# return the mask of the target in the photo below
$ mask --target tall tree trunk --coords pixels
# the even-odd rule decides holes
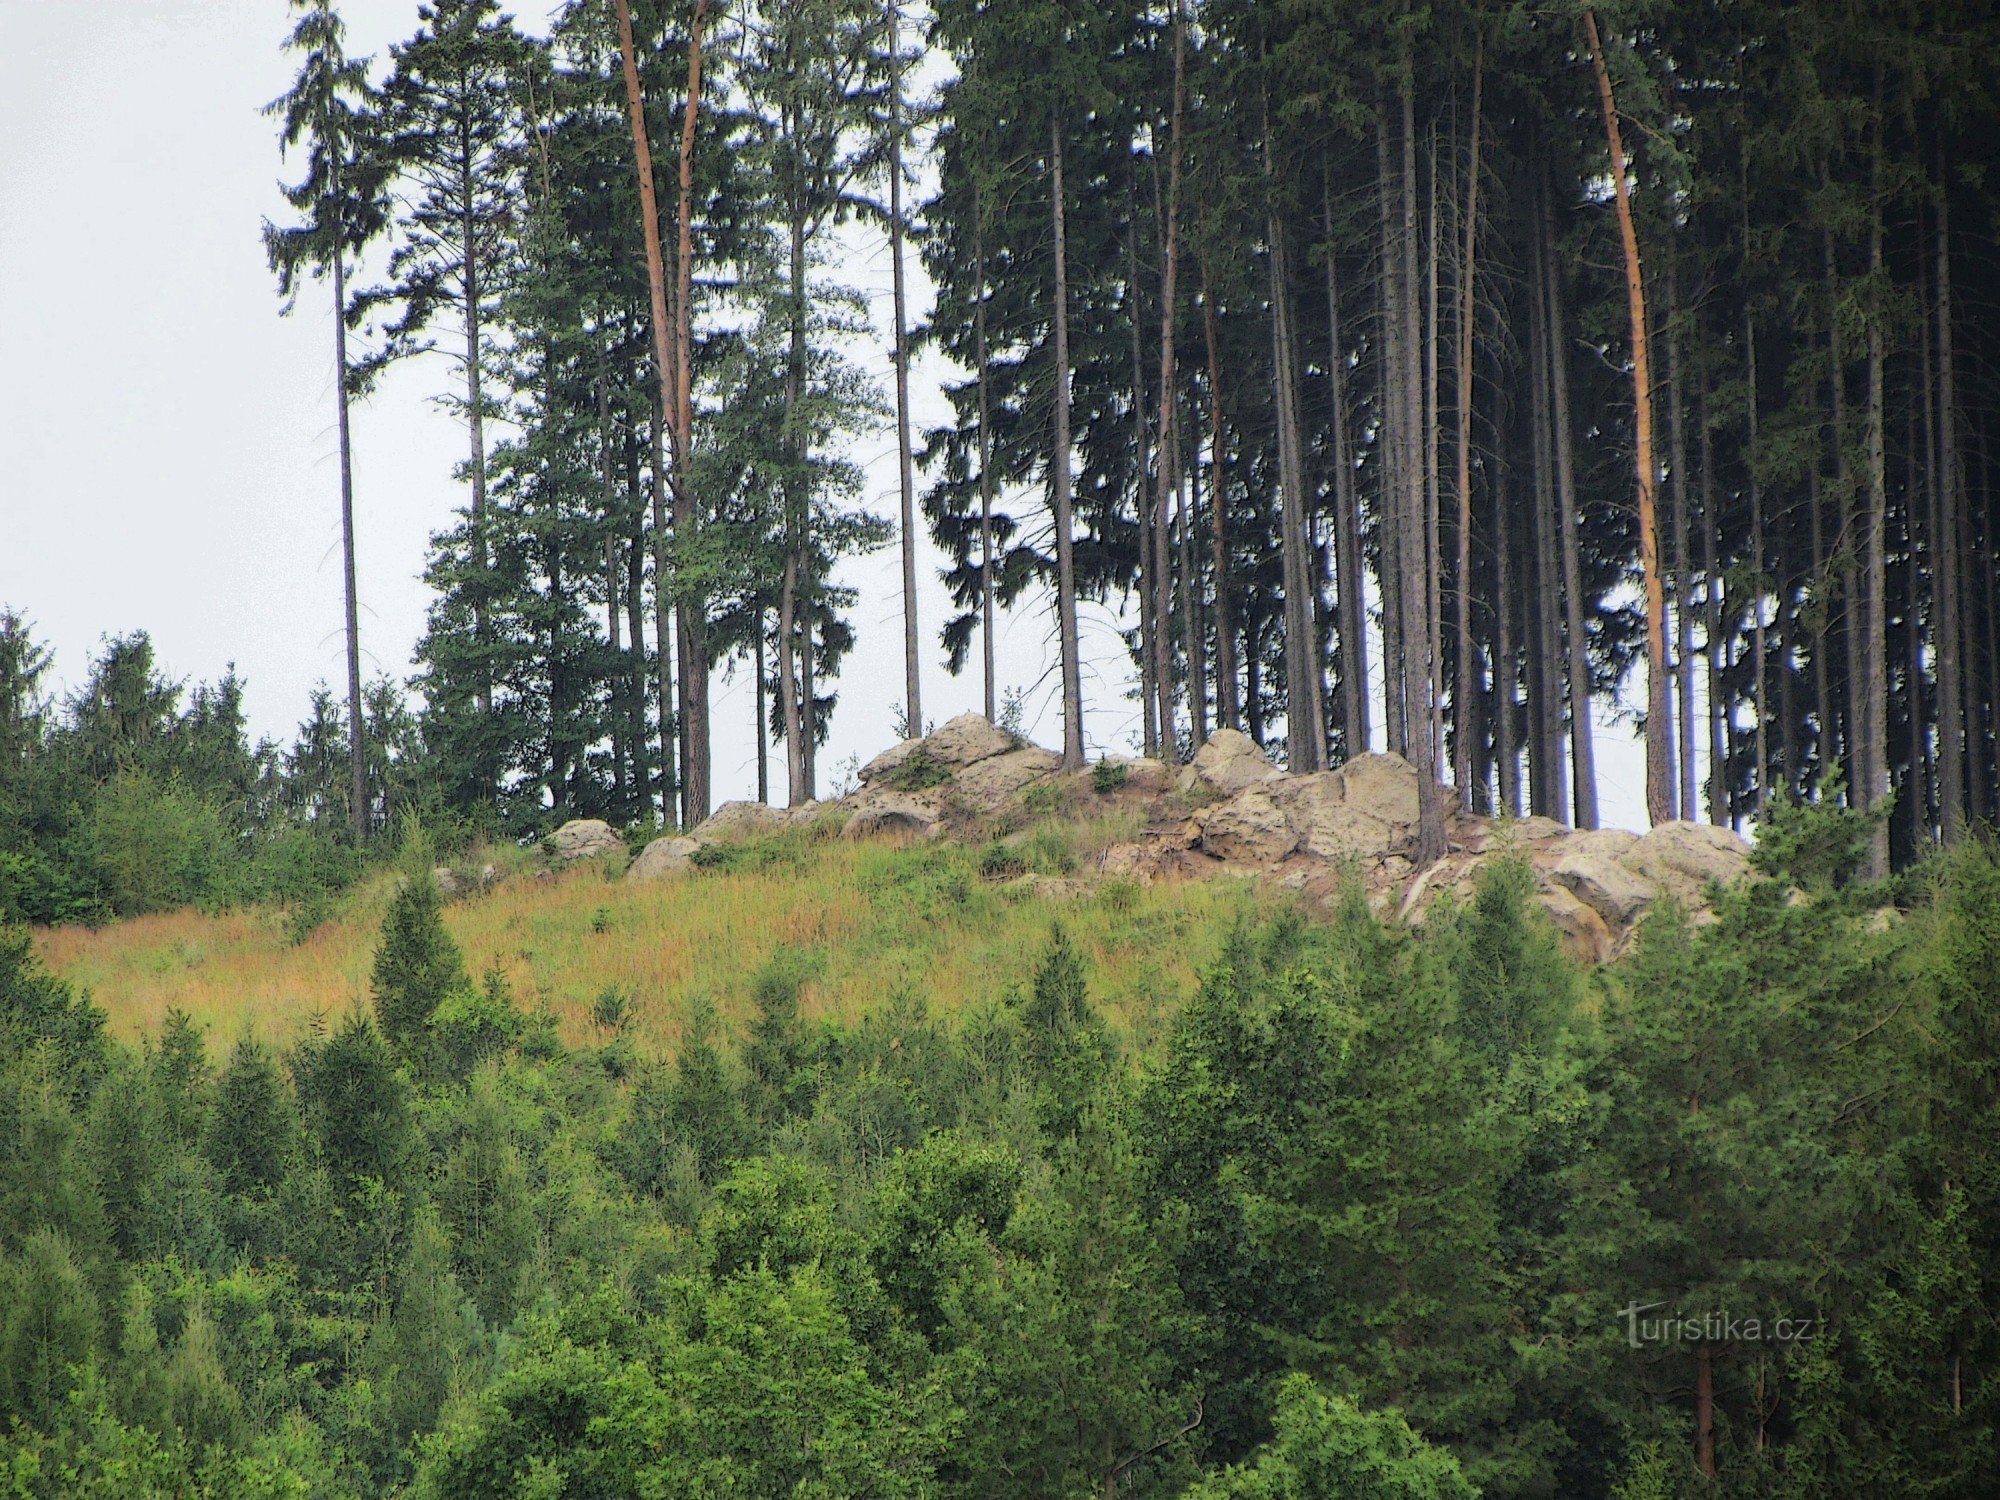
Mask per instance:
[[[1128,190],[1124,237],[1127,279],[1133,461],[1131,475],[1133,510],[1137,528],[1138,598],[1140,613],[1137,660],[1140,676],[1140,702],[1142,714],[1142,754],[1150,759],[1159,753],[1162,697],[1156,670],[1159,657],[1159,633],[1166,628],[1156,612],[1157,600],[1154,584],[1157,560],[1154,516],[1148,476],[1150,452],[1142,302],[1136,235],[1137,210],[1134,195]]]
[[[692,538],[698,524],[692,472],[693,428],[692,350],[693,334],[692,266],[693,158],[702,89],[704,28],[710,0],[696,0],[689,31],[686,97],[679,145],[674,367],[676,394],[674,407],[676,532],[684,543]],[[680,612],[683,715],[686,723],[685,802],[689,826],[706,820],[711,806],[711,742],[706,597],[685,601]]]
[[[1671,484],[1670,505],[1671,564],[1675,591],[1675,629],[1674,673],[1679,781],[1677,816],[1692,821],[1697,817],[1695,709],[1691,564],[1689,539],[1688,454],[1684,424],[1684,391],[1680,351],[1678,264],[1677,257],[1669,266],[1667,329]]]
[[[1439,310],[1439,275],[1441,227],[1437,133],[1433,125],[1430,142],[1423,348],[1424,352],[1424,528],[1426,567],[1426,636],[1431,760],[1436,778],[1442,779],[1446,759],[1443,720],[1445,669],[1442,638],[1444,567],[1440,530],[1441,470],[1439,449],[1440,415],[1440,349],[1443,333]]]
[[[1161,756],[1170,763],[1178,761],[1171,640],[1171,576],[1168,547],[1171,502],[1178,489],[1179,444],[1176,429],[1176,356],[1179,204],[1182,163],[1185,63],[1185,22],[1181,0],[1174,0],[1172,25],[1174,63],[1167,192],[1164,223],[1157,444],[1153,527],[1154,647],[1153,673],[1158,697]],[[1199,697],[1200,687],[1189,656],[1190,697]],[[1191,601],[1191,579],[1184,578],[1183,586]]]
[[[903,132],[900,51],[900,3],[888,0],[890,227],[894,340],[894,374],[899,472],[902,576],[904,597],[905,707],[911,736],[925,733],[921,704],[920,663],[921,658],[917,589],[917,540],[915,514],[913,456],[910,430],[907,325],[902,202],[903,172],[902,139]]]
[[[1836,733],[1837,717],[1830,677],[1832,638],[1836,630],[1832,600],[1843,593],[1832,578],[1825,540],[1825,505],[1818,466],[1809,474],[1813,580],[1814,596],[1824,601],[1814,623],[1813,664],[1819,739],[1816,757],[1816,778],[1822,778],[1852,745]],[[1839,321],[1839,285],[1833,240],[1830,233],[1824,237],[1824,273],[1828,297],[1828,358],[1834,476],[1839,504],[1849,505],[1852,491],[1847,450],[1846,377],[1847,365]],[[1858,791],[1852,780],[1857,767],[1848,765],[1850,803]]]
[[[1342,668],[1341,687],[1342,730],[1346,754],[1351,757],[1368,751],[1370,740],[1369,677],[1359,495],[1347,427],[1346,344],[1343,339],[1330,181],[1323,179],[1323,199],[1328,241],[1326,274],[1329,333],[1329,362],[1338,619]]]
[[[1435,563],[1425,547],[1426,480],[1416,438],[1421,422],[1422,385],[1417,363],[1422,344],[1416,283],[1417,223],[1416,156],[1413,101],[1409,88],[1402,90],[1403,159],[1402,234],[1406,430],[1413,438],[1405,485],[1404,538],[1400,560],[1403,589],[1403,648],[1411,702],[1409,736],[1411,759],[1419,779],[1419,820],[1417,862],[1421,868],[1444,856],[1447,846],[1442,790],[1438,783],[1433,727],[1434,664],[1430,658],[1430,633],[1422,602],[1434,597],[1427,574],[1434,573]]]
[[[348,717],[350,822],[356,844],[367,842],[371,821],[368,797],[365,746],[366,731],[358,634],[358,594],[355,545],[346,320],[345,230],[337,228],[332,260],[335,330],[337,417]],[[338,203],[340,192],[336,170],[332,196]]]
[[[1889,796],[1887,709],[1887,575],[1886,571],[1887,487],[1885,433],[1885,343],[1881,310],[1871,307],[1867,335],[1868,407],[1866,416],[1867,506],[1862,527],[1864,614],[1854,647],[1860,660],[1859,699],[1855,706],[1856,773],[1860,807],[1872,809]],[[1879,283],[1884,277],[1882,68],[1878,61],[1875,71],[1874,137],[1871,170],[1870,278]],[[1889,874],[1889,834],[1887,818],[1876,818],[1872,827],[1867,873],[1878,880]]]
[[[1707,792],[1709,822],[1717,826],[1733,826],[1728,771],[1728,724],[1725,683],[1727,639],[1724,632],[1725,606],[1722,594],[1723,580],[1718,558],[1720,525],[1715,503],[1713,436],[1710,422],[1707,363],[1698,361],[1697,422],[1701,472],[1700,505],[1704,585],[1704,631],[1709,769]]]
[[[1754,812],[1760,824],[1767,813],[1772,764],[1769,743],[1768,647],[1766,621],[1766,595],[1770,592],[1766,574],[1764,523],[1759,463],[1759,365],[1757,351],[1755,306],[1747,288],[1754,264],[1746,161],[1740,169],[1743,247],[1745,380],[1746,469],[1751,528],[1751,583],[1748,602],[1751,609],[1753,714],[1755,751]]]
[[[1213,546],[1211,569],[1215,599],[1216,673],[1217,714],[1223,726],[1241,731],[1242,717],[1238,670],[1238,653],[1230,600],[1230,572],[1228,564],[1225,429],[1217,319],[1205,267],[1201,294],[1210,410],[1210,465],[1209,504]]]
[[[1591,829],[1600,826],[1592,712],[1592,677],[1583,615],[1584,599],[1580,551],[1580,525],[1574,468],[1574,441],[1570,411],[1566,319],[1552,202],[1543,186],[1543,275],[1546,315],[1546,351],[1551,407],[1551,442],[1561,544],[1563,605],[1566,630],[1565,652],[1576,827]]]
[[[1054,309],[1055,410],[1051,470],[1053,519],[1058,568],[1057,604],[1064,729],[1063,765],[1070,769],[1082,768],[1085,761],[1080,676],[1080,660],[1071,512],[1071,384],[1068,299],[1067,228],[1061,123],[1053,117],[1050,124],[1050,183],[1054,246]]]
[[[1454,701],[1456,720],[1454,775],[1462,807],[1471,808],[1473,787],[1474,655],[1471,620],[1473,511],[1472,507],[1471,452],[1473,406],[1480,131],[1483,96],[1483,31],[1476,42],[1465,194],[1463,202],[1463,239],[1458,302],[1456,477],[1457,518],[1455,588],[1456,675]]]
[[[655,582],[662,658],[661,685],[661,716],[664,741],[666,725],[676,720],[665,665],[670,589],[665,519],[658,480],[663,471],[657,438],[661,425],[671,430],[677,405],[674,336],[668,310],[668,291],[653,164],[629,4],[629,0],[613,0],[630,130],[633,139],[648,281],[650,327],[659,388],[660,423],[656,423],[654,518]],[[678,526],[680,477],[676,472],[675,521]],[[682,764],[686,764],[684,740]]]
[[[1399,755],[1408,754],[1408,723],[1401,564],[1403,495],[1411,434],[1404,432],[1407,414],[1403,390],[1402,266],[1396,234],[1396,180],[1389,141],[1389,103],[1385,97],[1378,108],[1376,131],[1380,233],[1380,273],[1378,277],[1378,363],[1383,411],[1378,573],[1383,615],[1383,671],[1388,750]]]
[[[987,323],[987,265],[984,246],[984,201],[981,195],[976,206],[975,246],[978,292],[975,308],[975,347],[978,412],[978,455],[980,467],[980,523],[981,529],[980,588],[983,671],[983,710],[989,722],[997,721],[995,618],[996,614],[993,545],[989,367]]]
[[[1933,537],[1936,566],[1933,649],[1937,660],[1939,708],[1940,819],[1944,843],[1959,842],[1967,829],[1967,721],[1963,645],[1961,558],[1958,541],[1963,532],[1964,482],[1957,432],[1957,404],[1950,243],[1950,188],[1940,141],[1936,245],[1939,470],[1938,483],[1940,518]]]
[[[487,505],[487,479],[483,420],[482,319],[481,300],[484,294],[473,204],[475,188],[468,122],[461,120],[459,153],[463,289],[467,409],[470,447],[469,473],[472,495],[473,566],[478,579],[474,592],[474,640],[482,649],[475,699],[482,717],[492,712],[492,680],[483,650],[489,634],[488,619],[489,554],[485,528]]]
[[[1659,564],[1655,486],[1657,470],[1653,443],[1652,389],[1644,282],[1617,111],[1593,9],[1585,8],[1582,15],[1608,141],[1612,182],[1623,249],[1632,352],[1635,411],[1635,461],[1648,671],[1646,740],[1648,817],[1655,824],[1671,819],[1674,782],[1669,725],[1663,592]]]
[[[754,679],[753,726],[756,749],[756,801],[767,806],[770,802],[767,698],[765,671],[765,639],[764,606],[760,603],[753,608],[753,649],[752,662]],[[785,645],[780,641],[780,654]]]
[[[685,728],[675,712],[675,686],[677,677],[675,612],[670,587],[666,420],[663,407],[655,410],[649,425],[651,531],[655,584],[655,638],[659,659],[656,665],[659,693],[661,761],[661,815],[670,824],[683,804],[682,793],[685,758]]]
[[[1206,688],[1206,668],[1198,566],[1195,560],[1193,535],[1198,507],[1198,464],[1185,454],[1176,463],[1182,479],[1177,487],[1179,512],[1176,536],[1180,584],[1182,633],[1191,718],[1191,740],[1197,750],[1209,737],[1209,717]]]
[[[622,656],[619,573],[616,478],[612,452],[608,390],[601,372],[594,382],[598,417],[600,481],[605,525],[603,543],[607,641],[612,659]],[[626,796],[626,727],[623,712],[623,693],[614,680],[610,738],[614,793],[619,808],[624,809]]]
[[[784,394],[784,447],[786,463],[782,484],[784,561],[782,570],[776,647],[786,759],[788,804],[795,807],[808,801],[806,744],[809,713],[800,696],[800,675],[797,669],[798,627],[802,610],[801,573],[809,546],[809,503],[799,492],[805,459],[802,417],[799,408],[804,395],[807,362],[805,229],[799,184],[795,174],[789,204],[788,358]],[[810,603],[802,609],[810,627]]]
[[[1519,817],[1521,809],[1518,744],[1515,740],[1518,662],[1512,631],[1516,594],[1512,573],[1512,529],[1508,508],[1508,469],[1503,461],[1493,468],[1494,549],[1496,572],[1495,623],[1495,653],[1492,694],[1495,753],[1500,810],[1507,816]]]

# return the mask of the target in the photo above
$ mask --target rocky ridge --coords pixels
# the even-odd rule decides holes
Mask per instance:
[[[981,838],[1005,833],[1040,815],[1126,806],[1144,814],[1138,838],[1107,848],[1082,878],[1164,879],[1225,876],[1270,879],[1324,906],[1357,876],[1374,909],[1418,924],[1441,894],[1466,896],[1482,863],[1507,854],[1522,860],[1534,876],[1535,898],[1551,917],[1568,951],[1586,962],[1603,962],[1621,952],[1651,905],[1670,896],[1702,918],[1710,882],[1731,883],[1749,871],[1749,845],[1731,830],[1693,822],[1670,822],[1646,832],[1572,829],[1546,818],[1493,819],[1452,809],[1448,821],[1449,852],[1424,869],[1415,864],[1419,785],[1416,770],[1396,755],[1366,754],[1330,771],[1292,776],[1275,766],[1248,736],[1226,729],[1214,733],[1185,768],[1115,756],[1082,771],[1063,772],[1059,755],[1021,740],[977,715],[965,714],[926,735],[893,746],[860,770],[858,788],[838,799],[789,809],[732,801],[688,834],[657,839],[633,858],[626,879],[666,879],[699,867],[703,848],[817,822],[849,839]],[[545,842],[558,860],[603,855],[622,844],[616,831],[593,819],[558,828]]]

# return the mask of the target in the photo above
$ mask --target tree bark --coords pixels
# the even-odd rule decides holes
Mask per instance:
[[[702,88],[703,32],[710,0],[695,0],[688,41],[687,89],[679,147],[678,174],[677,275],[674,314],[676,345],[674,362],[676,397],[674,408],[676,533],[684,543],[696,532],[697,520],[692,471],[693,425],[692,371],[693,157]],[[686,724],[685,815],[690,827],[706,819],[711,808],[711,743],[706,598],[685,600],[679,614],[682,636],[683,711]]]
[[[1403,588],[1403,648],[1411,696],[1409,733],[1410,757],[1419,777],[1419,825],[1416,858],[1420,868],[1442,858],[1447,846],[1442,790],[1438,784],[1433,727],[1434,666],[1429,651],[1428,608],[1420,608],[1421,602],[1435,598],[1427,575],[1434,574],[1435,562],[1425,547],[1426,477],[1417,461],[1411,463],[1406,474],[1403,537],[1400,562]],[[1417,363],[1422,342],[1416,286],[1417,222],[1416,160],[1413,99],[1407,87],[1402,94],[1403,153],[1402,234],[1406,430],[1412,435],[1411,458],[1416,460],[1423,394]]]
[[[1494,545],[1496,573],[1495,624],[1495,655],[1492,693],[1495,755],[1500,809],[1507,816],[1519,817],[1521,809],[1518,744],[1515,740],[1518,663],[1512,632],[1515,592],[1512,576],[1512,529],[1508,512],[1507,467],[1500,463],[1493,470]]]
[[[1408,754],[1408,723],[1401,562],[1403,497],[1409,435],[1404,432],[1407,414],[1403,391],[1402,270],[1395,229],[1396,182],[1389,143],[1389,105],[1385,98],[1378,108],[1376,132],[1380,231],[1380,271],[1377,279],[1378,323],[1377,354],[1381,392],[1383,461],[1380,482],[1378,578],[1383,610],[1383,671],[1388,750],[1399,755]]]
[[[1203,331],[1206,349],[1210,415],[1210,466],[1209,503],[1213,545],[1212,582],[1215,597],[1216,675],[1217,713],[1223,726],[1241,731],[1242,719],[1237,646],[1229,594],[1230,572],[1228,564],[1225,429],[1217,321],[1213,299],[1204,267],[1202,294]]]
[[[1684,418],[1685,401],[1680,351],[1678,260],[1670,261],[1667,283],[1668,305],[1666,324],[1668,368],[1671,492],[1670,540],[1675,599],[1675,645],[1673,666],[1676,694],[1677,762],[1679,773],[1677,816],[1692,821],[1697,817],[1695,710],[1695,693],[1687,467],[1688,457]]]
[[[902,96],[900,62],[900,3],[888,0],[890,228],[894,338],[894,376],[899,469],[902,579],[904,596],[905,706],[911,736],[921,736],[925,731],[922,717],[913,457],[910,431],[906,294],[903,246],[902,182]]]
[[[1323,184],[1328,243],[1326,272],[1329,333],[1329,370],[1334,491],[1338,622],[1341,657],[1341,702],[1344,749],[1349,758],[1367,752],[1370,742],[1369,675],[1359,497],[1347,427],[1346,345],[1342,332],[1330,179]]]
[[[332,267],[335,322],[337,417],[348,717],[350,822],[356,845],[367,843],[371,825],[365,754],[365,716],[362,690],[358,629],[358,593],[355,544],[346,326],[345,229],[337,224]],[[336,203],[341,199],[336,166],[332,194]]]
[[[1700,362],[1697,416],[1701,471],[1700,506],[1704,583],[1704,632],[1709,766],[1707,793],[1709,822],[1717,826],[1734,826],[1728,771],[1728,725],[1726,694],[1727,640],[1724,632],[1725,606],[1722,575],[1718,560],[1719,524],[1715,501],[1713,437],[1710,422],[1707,364]]]
[[[1174,63],[1167,193],[1164,224],[1159,379],[1159,417],[1156,427],[1158,456],[1154,477],[1154,678],[1158,697],[1161,756],[1171,764],[1179,760],[1175,722],[1171,633],[1171,576],[1168,547],[1171,502],[1178,489],[1178,442],[1175,419],[1179,196],[1181,179],[1185,65],[1185,23],[1181,0],[1174,0],[1172,21]],[[1200,695],[1191,656],[1189,664],[1191,695]]]
[[[1566,631],[1565,659],[1568,685],[1569,718],[1576,826],[1589,830],[1599,826],[1599,805],[1595,767],[1591,669],[1583,615],[1584,599],[1580,551],[1580,526],[1574,467],[1574,442],[1570,411],[1566,321],[1552,204],[1544,197],[1543,277],[1546,301],[1546,352],[1551,405],[1551,441],[1561,542],[1563,603]]]
[[[1867,338],[1868,406],[1866,417],[1867,505],[1862,527],[1864,611],[1860,633],[1854,644],[1860,663],[1860,696],[1855,711],[1857,789],[1860,807],[1872,809],[1889,796],[1887,710],[1887,578],[1886,569],[1887,487],[1885,433],[1885,343],[1881,308],[1870,307]],[[1878,61],[1875,71],[1874,135],[1871,168],[1870,278],[1879,284],[1884,275],[1882,70]],[[1889,874],[1889,831],[1886,817],[1873,822],[1866,873],[1877,880]]]
[[[1768,649],[1766,623],[1766,595],[1769,591],[1765,570],[1764,521],[1759,473],[1759,366],[1757,353],[1755,308],[1746,288],[1743,311],[1746,372],[1746,472],[1751,525],[1752,580],[1748,604],[1752,610],[1753,700],[1755,750],[1754,811],[1760,824],[1768,809],[1771,768],[1768,722]],[[1754,264],[1750,228],[1750,206],[1746,163],[1740,174],[1745,288]]]
[[[677,404],[673,338],[653,163],[628,0],[614,0],[629,126],[633,138],[648,281],[650,326],[659,387],[661,423],[656,424],[656,438],[661,426],[671,427]],[[669,620],[669,566],[664,509],[658,481],[664,470],[657,440],[655,444],[654,540],[658,632],[663,660],[660,676],[662,735],[676,717],[670,695],[671,676],[665,669]],[[680,508],[678,475],[674,515],[678,526]]]
[[[474,640],[483,648],[488,636],[487,599],[489,560],[486,534],[487,484],[483,419],[481,299],[483,295],[474,208],[474,172],[468,122],[461,117],[459,156],[463,289],[465,316],[467,409],[470,447],[469,475],[472,492],[473,565],[479,580],[474,595]],[[492,708],[492,676],[482,654],[476,698],[480,715],[490,715]]]
[[[1483,32],[1476,43],[1465,196],[1463,202],[1463,241],[1458,302],[1456,477],[1457,520],[1454,618],[1456,649],[1454,778],[1462,807],[1472,807],[1474,656],[1471,620],[1473,511],[1472,507],[1471,448],[1475,369],[1474,364],[1480,132],[1483,95]]]
[[[1617,112],[1593,9],[1585,8],[1582,15],[1608,141],[1612,181],[1623,250],[1632,353],[1635,412],[1635,462],[1648,672],[1646,741],[1648,817],[1655,824],[1671,819],[1674,781],[1669,725],[1663,592],[1659,565],[1655,486],[1657,469],[1654,453],[1651,378],[1644,282]]]
[[[981,535],[980,590],[982,626],[983,694],[984,716],[991,722],[997,722],[994,561],[993,548],[990,406],[988,375],[989,358],[987,324],[987,265],[984,246],[984,203],[982,195],[976,206],[975,247],[978,289],[975,310],[975,347],[978,413],[978,453],[980,468],[980,513]]]
[[[1944,170],[1941,142],[1936,244],[1939,471],[1938,484],[1940,522],[1933,536],[1936,565],[1933,648],[1937,659],[1939,707],[1940,819],[1943,842],[1957,843],[1967,831],[1967,721],[1963,651],[1961,559],[1957,540],[1963,532],[1964,482],[1957,432],[1957,404],[1950,243],[1950,186]]]
[[[1080,769],[1085,763],[1080,677],[1080,658],[1071,518],[1071,382],[1068,316],[1067,232],[1061,121],[1050,120],[1050,178],[1054,247],[1054,316],[1055,403],[1052,463],[1052,505],[1058,572],[1057,606],[1064,729],[1063,765],[1068,769]]]

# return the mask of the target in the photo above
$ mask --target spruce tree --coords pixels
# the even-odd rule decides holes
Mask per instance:
[[[406,1062],[424,1059],[432,1019],[445,998],[471,989],[462,954],[443,923],[439,890],[428,870],[406,879],[393,897],[384,920],[372,971],[372,987],[377,1021],[384,1036]]]

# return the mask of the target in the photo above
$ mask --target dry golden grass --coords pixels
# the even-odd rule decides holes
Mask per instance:
[[[1057,904],[981,880],[977,851],[948,847],[909,849],[832,842],[770,850],[766,867],[706,871],[662,883],[627,883],[598,865],[506,881],[489,893],[447,906],[445,918],[475,977],[497,967],[522,1005],[552,1010],[573,1043],[593,1037],[592,1002],[608,988],[628,996],[636,1040],[645,1050],[671,1053],[694,1002],[705,999],[735,1036],[752,1014],[751,982],[782,949],[815,953],[816,974],[801,998],[805,1014],[849,1020],[904,989],[948,1016],[1024,984],[1059,917],[1091,964],[1093,997],[1141,1045],[1157,1037],[1237,913],[1259,897],[1234,883],[1168,882],[1144,888],[1116,881]],[[355,892],[303,944],[289,944],[283,913],[262,908],[213,915],[187,911],[120,922],[101,929],[58,928],[36,936],[43,960],[107,1010],[113,1032],[129,1039],[154,1033],[174,1006],[226,1039],[247,1030],[282,1045],[316,1015],[334,1017],[366,1001],[377,930],[391,884],[386,875]],[[1079,828],[1079,846],[1093,845],[1095,829]]]

